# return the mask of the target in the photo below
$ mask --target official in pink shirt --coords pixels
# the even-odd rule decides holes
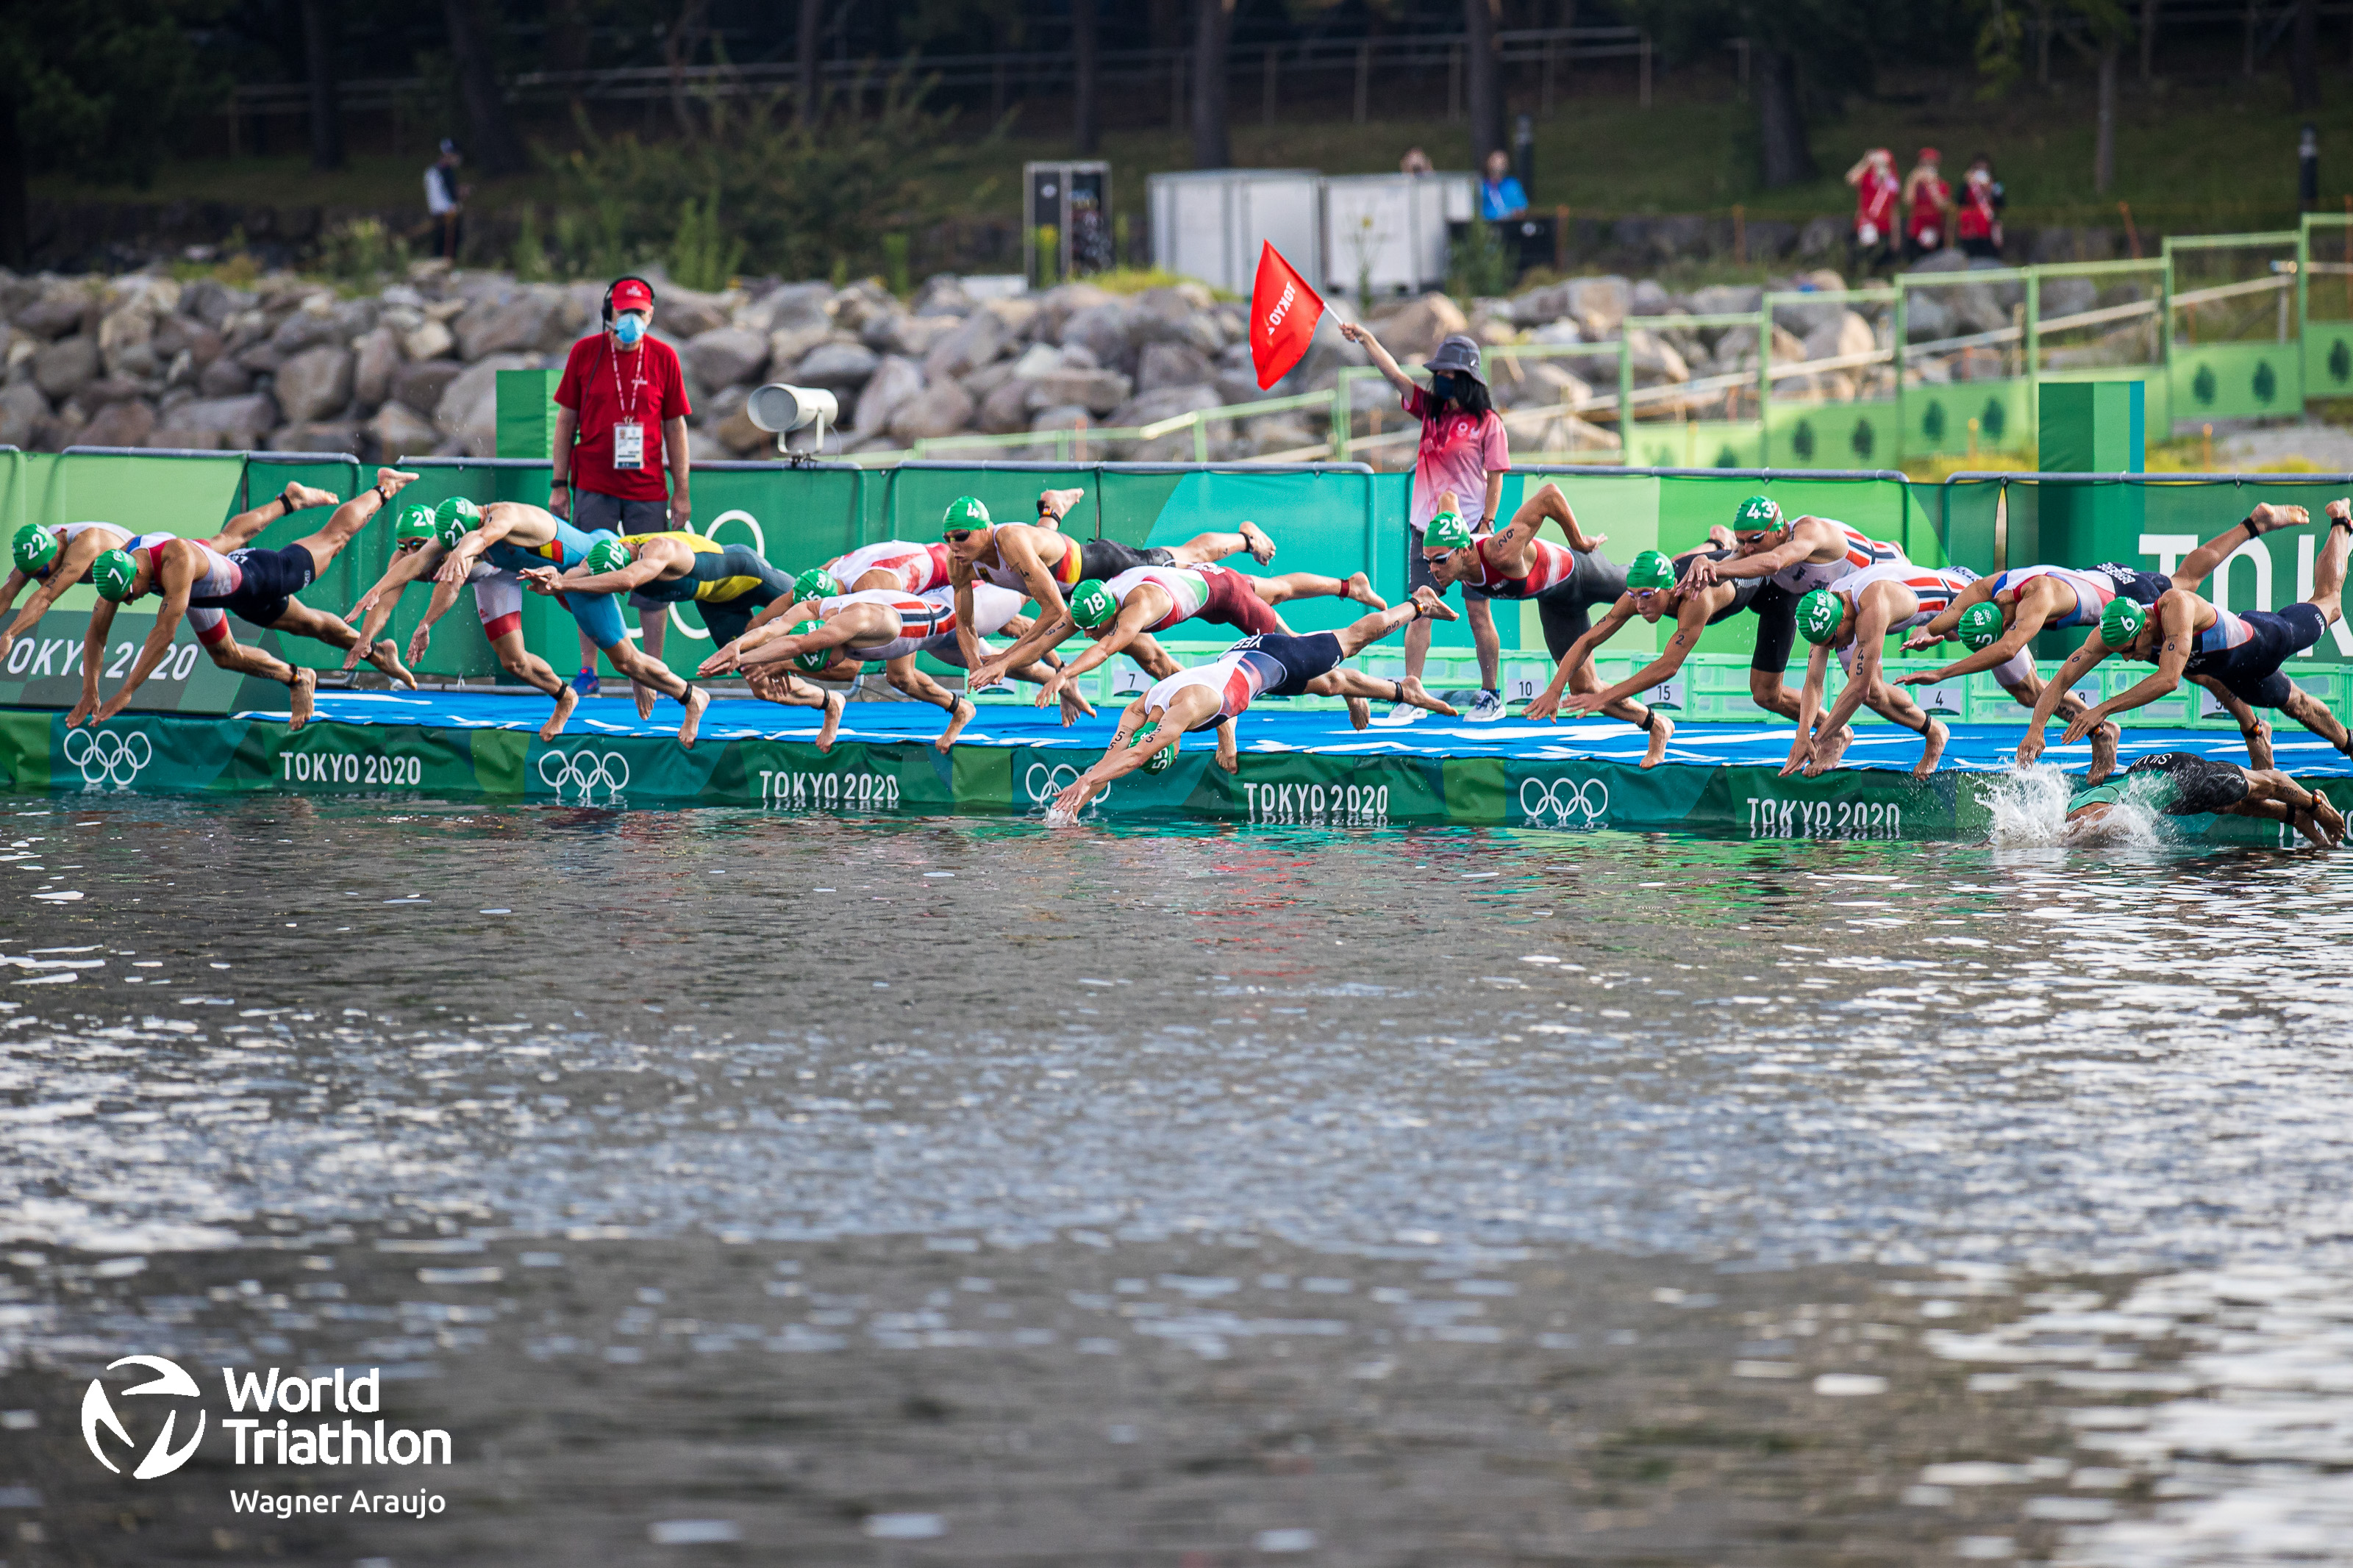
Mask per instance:
[[[1482,535],[1492,532],[1503,499],[1503,477],[1510,467],[1507,435],[1481,373],[1479,346],[1470,336],[1448,336],[1426,362],[1431,382],[1426,390],[1415,383],[1363,325],[1343,322],[1343,337],[1364,344],[1373,363],[1399,390],[1403,410],[1421,422],[1409,512],[1408,590],[1427,584],[1438,589],[1422,553],[1421,537],[1431,517],[1451,505]],[[1487,597],[1464,584],[1467,616],[1481,669],[1482,690],[1463,716],[1472,722],[1489,722],[1504,717],[1500,689],[1500,642]],[[1406,673],[1419,680],[1426,660],[1430,639],[1429,622],[1419,618],[1406,629]],[[1380,722],[1409,723],[1420,719],[1423,710],[1399,706]]]

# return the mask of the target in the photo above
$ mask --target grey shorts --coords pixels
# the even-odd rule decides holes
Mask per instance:
[[[572,498],[572,523],[583,531],[592,533],[601,530],[622,535],[660,532],[670,529],[668,501],[629,500],[585,489],[575,489]],[[638,610],[666,608],[666,603],[632,592],[628,603]]]
[[[1424,533],[1408,527],[1408,597],[1419,587],[1429,586],[1435,592],[1440,591],[1422,552],[1424,547]],[[1490,595],[1465,584],[1461,585],[1464,599],[1485,601]],[[1482,530],[1476,537],[1487,537],[1493,530]]]

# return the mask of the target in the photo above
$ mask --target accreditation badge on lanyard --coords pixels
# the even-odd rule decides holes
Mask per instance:
[[[617,402],[621,413],[612,429],[612,467],[617,470],[639,470],[645,467],[645,425],[634,415],[643,384],[646,350],[641,347],[635,353],[636,373],[625,389],[619,373],[619,356],[614,356],[613,364]]]

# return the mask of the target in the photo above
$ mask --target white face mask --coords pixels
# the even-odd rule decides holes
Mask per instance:
[[[624,346],[633,346],[645,335],[649,323],[648,317],[641,312],[630,311],[620,314],[615,321],[614,331],[618,342]]]

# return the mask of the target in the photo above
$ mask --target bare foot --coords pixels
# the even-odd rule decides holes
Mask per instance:
[[[1037,525],[1051,529],[1057,528],[1060,520],[1069,512],[1083,498],[1085,491],[1082,487],[1063,489],[1050,489],[1041,493],[1040,500],[1043,508]]]
[[[1461,617],[1429,586],[1425,585],[1414,590],[1412,597],[1427,617],[1436,620],[1454,621]]]
[[[1719,523],[1710,527],[1707,533],[1708,542],[1713,548],[1729,550],[1736,547],[1736,540],[1727,525]]]
[[[417,677],[401,662],[396,644],[385,638],[374,645],[367,656],[369,662],[389,678],[413,690],[418,688]]]
[[[2274,756],[2271,743],[2273,730],[2268,721],[2258,718],[2253,730],[2243,732],[2250,756],[2250,766],[2259,770],[2267,770],[2274,766]]]
[[[332,506],[340,504],[340,499],[334,492],[297,482],[288,484],[283,493],[285,498],[298,510],[322,506]]]
[[[950,711],[951,717],[947,727],[933,744],[943,754],[949,752],[956,738],[976,714],[976,707],[963,696],[953,697]]]
[[[542,742],[553,741],[564,731],[579,701],[579,694],[567,683],[559,688],[552,715],[543,725],[537,733]]]
[[[295,670],[293,679],[290,684],[290,696],[289,733],[298,732],[311,719],[314,708],[316,671],[307,668]]]
[[[1239,530],[1245,542],[1248,552],[1259,564],[1270,563],[1277,552],[1274,541],[1255,522],[1245,521],[1239,524]]]
[[[1651,725],[1649,743],[1640,768],[1646,770],[1656,767],[1664,760],[1666,749],[1673,731],[1672,721],[1655,708],[1650,710]]]
[[[1913,771],[1915,778],[1925,778],[1934,773],[1949,739],[1949,730],[1938,721],[1929,718],[1924,735],[1925,739],[1924,752]]]
[[[1353,730],[1363,731],[1368,728],[1371,718],[1370,703],[1361,697],[1350,696],[1345,699]]]
[[[2092,733],[2092,760],[2086,782],[2096,785],[2116,768],[2121,731],[2115,724],[2103,724]]]
[[[2343,817],[2323,795],[2316,791],[2314,794],[2313,816],[2316,826],[2319,827],[2332,847],[2341,843],[2345,835],[2346,825]]]
[[[1366,574],[1360,572],[1351,574],[1344,586],[1343,596],[1377,611],[1387,609],[1387,602],[1373,591]]]
[[[829,690],[823,693],[825,717],[814,743],[820,754],[828,752],[834,742],[846,705],[846,700],[842,694]]]
[[[682,747],[690,749],[694,745],[700,720],[711,700],[708,692],[689,685],[684,700],[686,714],[678,732],[678,740]]]
[[[1818,740],[1814,748],[1814,760],[1809,765],[1807,771],[1810,776],[1835,768],[1855,737],[1852,727],[1841,727],[1838,731]]]
[[[641,683],[632,682],[632,692],[640,721],[651,719],[658,694],[652,688]]]
[[[1408,677],[1402,681],[1403,701],[1408,705],[1417,707],[1446,716],[1459,716],[1459,710],[1443,701],[1430,695],[1417,678]]]
[[[1217,766],[1230,774],[1239,774],[1239,753],[1230,754],[1223,751],[1219,751],[1213,755],[1213,761]]]

